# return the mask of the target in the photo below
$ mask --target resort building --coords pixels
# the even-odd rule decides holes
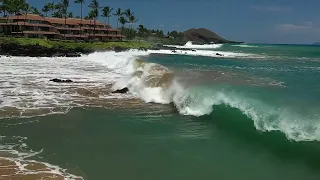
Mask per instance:
[[[124,37],[119,29],[114,29],[109,25],[97,20],[89,20],[73,18],[67,18],[66,20],[63,18],[59,18],[45,17],[40,15],[32,14],[26,14],[22,15],[11,16],[0,18],[0,33],[13,35],[23,37],[39,38],[56,39],[83,40],[87,40],[87,39],[103,41],[118,40],[122,40]]]

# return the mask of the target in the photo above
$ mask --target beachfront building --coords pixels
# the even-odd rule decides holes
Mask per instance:
[[[111,28],[111,26],[100,21],[72,18],[67,18],[66,20],[63,18],[59,18],[45,17],[40,15],[32,14],[23,14],[19,15],[11,16],[0,18],[0,33],[23,37],[37,38],[58,39],[81,40],[85,40],[92,39],[90,40],[108,41],[121,40],[125,37],[121,34],[121,30]]]

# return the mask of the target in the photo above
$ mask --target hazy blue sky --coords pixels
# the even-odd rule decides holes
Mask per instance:
[[[108,5],[116,8],[120,7],[123,9],[129,8],[134,11],[139,20],[138,24],[143,24],[149,28],[157,28],[166,31],[175,29],[181,31],[190,28],[198,28],[202,27],[207,28],[216,32],[227,39],[240,41],[264,43],[310,43],[320,41],[320,0],[100,0],[101,7]],[[46,3],[53,0],[26,0],[35,7],[41,7]],[[79,5],[71,3],[70,10],[76,14],[80,13]],[[87,0],[85,7],[84,14],[90,10],[87,7],[91,0]],[[116,18],[111,18],[112,26],[116,26]]]

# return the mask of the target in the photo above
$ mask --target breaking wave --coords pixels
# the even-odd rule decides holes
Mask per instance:
[[[214,112],[215,107],[223,105],[240,110],[245,115],[252,120],[256,129],[263,132],[270,131],[280,131],[284,133],[288,139],[298,141],[307,141],[320,140],[320,125],[312,120],[317,117],[303,117],[289,111],[284,108],[274,108],[260,101],[241,95],[234,91],[229,91],[225,89],[216,89],[212,87],[204,85],[202,86],[185,86],[193,82],[185,82],[185,80],[181,80],[181,77],[175,75],[175,72],[164,66],[154,63],[150,63],[140,59],[131,59],[131,60],[124,69],[128,69],[132,68],[127,75],[119,80],[113,85],[112,89],[120,89],[126,87],[130,88],[130,93],[148,103],[152,102],[155,103],[168,104],[173,103],[181,115],[187,115],[198,116],[209,115]]]
[[[182,46],[168,45],[165,46],[170,47],[182,48],[189,49],[215,49],[219,48],[223,46],[223,44],[205,44],[201,45],[193,44],[192,41],[187,42],[185,45]]]

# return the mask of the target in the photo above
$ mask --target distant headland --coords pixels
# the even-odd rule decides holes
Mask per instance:
[[[211,31],[207,29],[203,28],[195,29],[193,28],[183,32],[184,38],[183,38],[185,42],[191,41],[195,43],[201,44],[205,44],[218,43],[218,44],[223,43],[241,43],[243,42],[238,42],[227,40],[223,38],[214,32]]]

